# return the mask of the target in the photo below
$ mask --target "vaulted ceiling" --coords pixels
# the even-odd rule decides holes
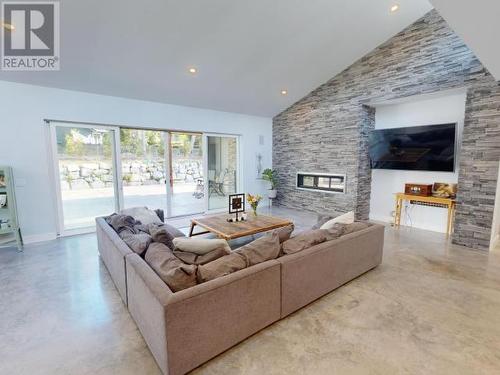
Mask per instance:
[[[427,0],[235,0],[154,0],[142,1],[120,0],[65,0],[61,2],[61,70],[54,72],[0,72],[0,79],[73,90],[264,116],[274,116],[287,107],[425,14],[432,7]],[[197,74],[188,73],[188,67],[196,67]],[[390,7],[397,3],[399,11],[390,12]],[[282,95],[281,90],[286,90],[288,94]]]
[[[500,37],[500,0],[494,0],[468,1],[446,0],[430,0],[440,14],[475,54],[482,63],[490,72],[494,76],[496,80],[500,80],[500,47],[499,43]]]

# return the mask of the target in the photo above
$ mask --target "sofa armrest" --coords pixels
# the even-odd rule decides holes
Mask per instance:
[[[125,257],[133,253],[131,249],[127,246],[114,230],[101,216],[96,219],[96,232],[98,244],[98,251],[124,303],[127,304],[126,279],[126,270]]]

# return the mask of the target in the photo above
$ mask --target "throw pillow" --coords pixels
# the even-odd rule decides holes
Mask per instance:
[[[165,212],[161,209],[155,209],[154,211],[158,217],[162,222],[165,222],[164,213]]]
[[[189,264],[202,265],[208,263],[217,259],[223,256],[230,254],[230,251],[224,248],[218,248],[203,255],[199,255],[194,253],[175,250],[174,249],[173,254],[185,263]]]
[[[372,224],[364,222],[353,222],[355,223],[348,224],[344,224],[343,227],[343,234],[348,234],[362,230],[367,228],[371,226]]]
[[[166,223],[162,225],[170,235],[174,238],[182,237],[186,237],[186,236],[183,232],[169,224]]]
[[[284,242],[290,238],[292,233],[294,229],[294,224],[293,224],[274,230],[273,233],[275,233],[279,236],[279,240],[280,244]]]
[[[171,249],[176,249],[173,242],[174,238],[167,228],[162,224],[152,223],[148,225],[148,229],[153,241],[154,242],[163,243]]]
[[[328,237],[328,230],[319,229],[317,230],[311,230],[300,233],[286,241],[282,245],[282,254],[292,254],[321,243],[327,241]]]
[[[267,235],[259,238],[237,249],[235,253],[239,254],[245,259],[247,267],[273,259],[277,258],[280,252],[280,240],[279,235],[275,230],[271,235]]]
[[[132,207],[134,208],[123,209],[120,213],[125,215],[129,215],[142,223],[142,224],[147,225],[154,223],[159,224],[163,224],[163,222],[158,216],[155,211],[151,210],[146,207]]]
[[[332,219],[333,219],[343,214],[341,213],[340,213],[332,211],[333,212],[317,214],[319,215],[317,217],[317,223],[310,229],[317,230],[315,229],[320,229],[321,226]]]
[[[128,230],[135,233],[134,226],[137,224],[135,219],[132,216],[120,214],[113,214],[113,215],[106,217],[105,220],[118,234],[124,230]]]
[[[135,224],[133,228],[135,233],[145,233],[149,235],[149,229],[147,225],[141,224]]]
[[[197,265],[188,265],[179,260],[165,244],[152,242],[147,252],[146,251],[145,260],[149,265],[168,286],[173,292],[175,292],[197,285],[196,276]]]
[[[193,253],[199,255],[204,255],[208,253],[217,249],[220,249],[228,253],[232,250],[226,240],[220,239],[207,239],[189,238],[183,237],[185,238],[177,238],[173,239],[174,249],[180,251]]]
[[[237,253],[231,253],[231,254],[224,256],[206,264],[198,266],[197,273],[197,281],[201,283],[221,277],[232,273],[240,270],[246,268],[246,262],[245,258],[241,255]]]
[[[345,234],[345,224],[335,224],[330,228],[325,230],[326,241],[330,241],[335,240],[339,238]]]
[[[350,224],[354,222],[354,210],[334,218],[321,225],[320,229],[329,229],[333,227],[333,225],[338,223],[343,224]]]
[[[133,233],[128,230],[123,231],[118,234],[122,239],[129,247],[133,251],[141,256],[145,253],[152,241],[151,236],[146,233]]]

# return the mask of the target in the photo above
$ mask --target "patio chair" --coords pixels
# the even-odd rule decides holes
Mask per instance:
[[[212,180],[209,179],[209,195],[213,194],[225,197],[224,186],[224,181],[228,170],[226,169],[219,174],[219,176]]]

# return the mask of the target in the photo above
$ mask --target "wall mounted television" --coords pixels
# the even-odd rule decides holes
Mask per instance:
[[[372,169],[386,169],[432,171],[452,172],[455,170],[456,140],[456,123],[384,129],[376,130],[371,132],[369,150]]]

